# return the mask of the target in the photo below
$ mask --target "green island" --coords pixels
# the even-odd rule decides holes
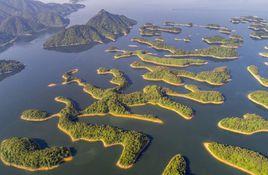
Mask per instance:
[[[233,38],[227,39],[218,35],[211,37],[206,37],[201,39],[208,44],[213,45],[220,45],[222,47],[233,48],[237,48],[241,46],[241,44],[242,44],[240,39],[235,39]]]
[[[158,123],[164,123],[160,119],[152,115],[148,115],[132,114],[128,109],[133,106],[142,106],[148,104],[155,105],[162,108],[170,110],[175,112],[184,118],[190,120],[193,116],[193,110],[189,107],[179,103],[173,101],[163,92],[161,87],[154,85],[144,87],[143,90],[130,93],[126,94],[120,92],[117,87],[113,88],[103,89],[82,81],[80,78],[74,77],[72,71],[68,71],[63,76],[63,84],[75,83],[79,86],[83,87],[84,92],[97,100],[99,100],[92,104],[81,111],[81,116],[92,116],[96,115],[99,116],[103,116],[109,114],[115,117],[129,118],[146,121]]]
[[[196,85],[192,85],[188,84],[183,86],[188,90],[191,92],[185,94],[179,93],[170,89],[165,88],[166,93],[170,96],[173,96],[180,97],[188,99],[204,104],[220,104],[224,103],[224,98],[222,94],[220,92],[216,91],[206,91],[200,90]]]
[[[166,26],[178,26],[189,27],[193,27],[193,23],[192,22],[186,23],[179,23],[172,21],[165,21],[164,24]]]
[[[39,109],[28,109],[30,110],[25,110],[21,115],[21,119],[26,120],[30,119],[32,121],[44,121],[50,118],[47,117],[49,116],[47,112],[38,110]]]
[[[222,28],[218,31],[223,34],[230,35],[232,32],[233,31],[227,28]]]
[[[157,65],[175,67],[186,67],[194,65],[198,66],[201,65],[207,64],[207,61],[199,59],[195,59],[187,58],[183,59],[183,58],[178,59],[176,58],[158,57],[152,54],[145,51],[140,50],[132,51],[125,51],[127,50],[123,51],[123,52],[115,54],[114,58],[116,59],[125,58],[129,57],[136,56],[144,62],[156,64]]]
[[[193,51],[188,51],[174,47],[169,45],[164,42],[151,41],[147,39],[143,38],[132,38],[132,41],[138,43],[147,45],[157,50],[161,50],[170,52],[172,54],[170,55],[166,55],[169,57],[184,57],[182,56],[188,57],[192,57],[190,56],[197,57],[209,57],[219,59],[236,59],[238,58],[238,54],[236,49],[234,48],[223,47],[217,46],[212,46],[208,48],[199,49],[191,50]]]
[[[186,172],[187,164],[184,158],[179,154],[178,154],[174,156],[169,162],[163,172],[162,175],[186,175]]]
[[[29,138],[23,137],[12,137],[1,142],[0,147],[0,157],[3,163],[8,166],[11,166],[29,171],[44,171],[53,169],[58,167],[61,163],[72,160],[72,157],[70,149],[65,147],[56,147],[44,148],[40,148],[39,144],[34,140]]]
[[[151,65],[141,62],[133,62],[131,65],[132,68],[141,69],[145,69],[149,71],[149,72],[144,74],[143,77],[145,80],[158,81],[163,81],[169,84],[177,86],[183,85],[183,80],[182,82],[181,78],[186,78],[201,82],[204,82],[209,84],[218,86],[223,85],[228,82],[231,78],[230,73],[226,67],[218,67],[214,69],[211,71],[204,71],[197,73],[191,72],[184,70],[170,70],[166,67],[160,66],[155,66]]]
[[[252,32],[250,35],[251,38],[260,40],[264,39],[268,39],[268,32],[266,31],[254,31],[256,32]]]
[[[260,105],[265,108],[268,109],[268,91],[260,90],[252,92],[249,94],[248,93],[248,98],[253,102],[259,105]]]
[[[243,115],[243,118],[237,117],[230,117],[222,119],[218,124],[219,127],[225,130],[241,134],[250,135],[261,132],[268,132],[268,120],[265,119],[261,116],[255,114],[251,114],[247,113],[248,114]]]
[[[268,52],[263,52],[259,53],[259,55],[263,57],[268,58]]]
[[[21,71],[25,68],[25,65],[18,61],[14,60],[0,60],[0,81],[7,77],[15,74],[20,72]]]
[[[235,146],[227,145],[214,142],[205,142],[204,144],[205,148],[214,158],[223,163],[230,166],[240,170],[248,174],[253,175],[267,175],[268,173],[268,158],[261,154],[247,149]]]
[[[155,25],[151,23],[147,23],[145,24],[139,28],[140,34],[140,35],[145,36],[160,36],[162,32],[165,32],[175,34],[179,34],[181,31],[181,29],[177,27],[162,27]]]
[[[116,165],[121,168],[126,169],[131,168],[135,162],[138,157],[142,152],[148,145],[150,141],[149,137],[142,133],[131,130],[129,131],[107,125],[98,125],[90,124],[78,121],[80,111],[79,113],[76,108],[74,102],[64,97],[56,97],[55,100],[66,105],[59,113],[53,115],[59,117],[58,127],[60,130],[69,136],[73,142],[79,141],[81,140],[89,142],[96,142],[100,141],[103,143],[104,147],[108,147],[118,145],[122,145],[123,149],[122,153]],[[28,121],[31,121],[30,115],[28,119]],[[34,117],[32,121],[36,121]]]
[[[268,87],[268,79],[263,77],[259,74],[259,70],[258,67],[255,66],[255,65],[251,65],[247,67],[247,69],[254,78],[262,85],[266,87]]]
[[[100,67],[97,71],[97,73],[103,75],[108,74],[112,74],[113,76],[112,80],[110,81],[111,83],[119,86],[120,87],[126,87],[128,83],[128,79],[127,81],[125,74],[124,76],[124,73],[117,69],[109,69],[101,67],[101,69]]]

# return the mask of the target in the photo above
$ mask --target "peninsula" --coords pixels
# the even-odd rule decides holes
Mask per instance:
[[[162,175],[186,175],[186,172],[187,164],[184,158],[179,154],[178,154],[174,156],[169,162],[163,172]]]
[[[266,175],[268,172],[268,158],[261,154],[244,148],[242,148],[235,146],[227,145],[214,142],[205,142],[204,144],[205,148],[214,158],[223,163],[230,166],[240,170],[248,174],[253,175]]]
[[[29,171],[44,171],[53,169],[58,167],[63,162],[72,160],[72,157],[70,149],[65,147],[53,147],[41,149],[38,143],[33,139],[28,138],[24,137],[12,137],[1,142],[0,147],[0,157],[2,161],[5,165]]]
[[[237,117],[231,117],[222,119],[218,124],[218,126],[222,129],[237,133],[241,134],[250,135],[261,132],[268,132],[268,120],[267,120],[260,116],[255,114],[250,114],[248,113],[244,115],[243,118]]]
[[[84,25],[76,25],[69,27],[58,33],[49,38],[44,44],[44,48],[49,49],[49,48],[53,49],[60,48],[85,46],[89,46],[91,47],[97,44],[100,44],[111,41],[115,41],[119,37],[123,35],[127,35],[130,31],[133,25],[136,25],[137,22],[135,20],[127,18],[126,16],[120,15],[112,14],[104,10],[101,10]]]

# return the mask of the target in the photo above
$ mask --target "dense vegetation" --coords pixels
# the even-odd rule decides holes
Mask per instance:
[[[233,38],[227,39],[218,35],[211,37],[207,37],[203,38],[203,42],[204,41],[209,44],[216,45],[220,45],[222,47],[236,48],[238,47],[242,44],[240,39],[237,39]]]
[[[268,108],[268,91],[260,90],[259,91],[255,91],[249,94],[248,97],[249,99],[255,103],[256,103],[266,108],[267,110]]]
[[[247,67],[247,69],[256,80],[260,82],[260,84],[261,84],[266,87],[268,87],[268,79],[263,77],[259,74],[259,70],[258,67],[254,66],[255,65],[251,65]]]
[[[234,59],[238,57],[238,54],[235,48],[222,47],[216,46],[212,46],[208,48],[198,49],[193,50],[191,51],[187,51],[182,49],[176,48],[165,43],[166,42],[151,41],[144,38],[133,38],[132,41],[147,45],[155,49],[160,50],[168,51],[172,54],[168,56],[179,57],[185,56],[206,57],[210,57],[220,59]]]
[[[132,93],[126,94],[121,93],[115,88],[102,89],[94,86],[88,83],[82,82],[82,80],[78,78],[74,77],[70,74],[64,78],[65,83],[69,83],[74,82],[83,87],[84,91],[88,94],[94,98],[98,100],[88,107],[82,111],[83,116],[99,115],[110,114],[114,116],[131,118],[153,122],[162,123],[162,121],[155,117],[150,115],[146,115],[132,114],[129,111],[127,107],[144,105],[149,104],[156,105],[160,107],[168,109],[173,111],[180,115],[186,119],[191,119],[193,115],[193,112],[191,108],[182,104],[175,102],[168,98],[164,92],[162,92],[161,87],[155,86],[156,85],[144,87],[142,91],[137,91]]]
[[[165,89],[167,94],[171,96],[181,97],[193,100],[201,103],[208,104],[221,104],[224,102],[224,98],[222,94],[220,92],[216,91],[205,91],[201,90],[195,85],[185,85],[184,87],[190,91],[189,93],[184,93],[186,94],[176,92],[170,89]]]
[[[85,45],[92,46],[96,44],[105,42],[109,40],[114,41],[120,36],[125,35],[130,32],[131,27],[136,24],[136,21],[128,18],[122,15],[118,15],[112,14],[102,9],[98,14],[93,17],[84,25],[75,25],[68,28],[56,34],[48,39],[44,44],[44,48],[52,48],[63,47],[74,46]]]
[[[183,84],[181,78],[187,78],[202,82],[205,82],[212,85],[222,85],[230,80],[230,74],[226,67],[218,67],[211,71],[204,71],[197,73],[190,72],[185,70],[170,70],[166,67],[154,66],[144,63],[140,62],[135,62],[131,64],[131,67],[136,68],[140,68],[149,70],[150,72],[144,74],[143,76],[146,80],[159,81],[163,81],[170,84],[175,85],[181,85]]]
[[[211,154],[220,161],[224,163],[239,169],[249,174],[262,175],[267,175],[268,173],[268,161],[267,157],[264,156],[259,153],[243,148],[238,147],[234,146],[226,145],[214,142],[209,142],[211,143],[205,143],[206,148],[209,152]]]
[[[185,67],[193,65],[200,65],[207,64],[207,62],[203,60],[199,59],[180,59],[174,58],[158,57],[156,56],[146,52],[146,51],[137,50],[135,51],[125,51],[119,54],[117,54],[115,55],[115,59],[124,58],[133,56],[137,56],[138,57],[143,61],[148,63],[152,63],[158,65],[174,67]]]
[[[21,115],[21,118],[24,120],[34,120],[39,121],[46,120],[48,118],[48,114],[44,111],[41,111],[37,109],[27,109],[29,110],[25,110]]]
[[[161,32],[165,32],[170,33],[177,34],[181,32],[181,29],[177,27],[162,27],[155,25],[151,23],[146,23],[146,24],[139,28],[140,34],[140,35],[145,36],[157,36],[161,35]]]
[[[246,114],[241,118],[237,117],[233,117],[225,118],[220,121],[218,125],[222,128],[230,131],[245,134],[253,134],[257,132],[268,132],[268,121],[262,117],[258,115],[254,114]]]
[[[107,125],[99,125],[89,124],[82,122],[78,121],[80,110],[78,112],[74,102],[69,99],[62,97],[56,97],[55,100],[65,104],[64,108],[60,110],[58,114],[56,114],[59,118],[58,126],[63,132],[71,137],[73,141],[77,141],[82,140],[90,142],[95,142],[99,141],[103,142],[105,147],[116,145],[122,145],[123,149],[122,153],[117,163],[120,168],[130,168],[135,162],[138,157],[145,148],[149,143],[150,141],[149,137],[142,133],[131,130],[129,131]]]
[[[174,156],[170,161],[163,172],[162,175],[186,175],[186,171],[187,165],[185,159],[179,154],[178,154]]]
[[[25,138],[12,137],[3,141],[0,145],[0,156],[2,161],[7,165],[14,166],[14,167],[31,171],[43,170],[47,170],[55,168],[65,161],[71,159],[71,152],[68,148],[64,147],[53,147],[41,149],[39,145],[33,139]]]
[[[128,84],[128,80],[127,80],[125,75],[124,74],[124,73],[117,69],[109,69],[101,67],[102,68],[100,68],[97,70],[98,74],[112,74],[113,76],[112,80],[110,82],[119,86],[120,87],[124,87]]]
[[[0,45],[4,45],[6,43],[16,39],[19,36],[33,34],[39,32],[48,28],[54,28],[63,27],[69,24],[69,20],[64,17],[77,10],[84,7],[84,5],[78,4],[69,4],[45,3],[38,1],[30,0],[24,1],[26,0],[6,0],[4,1],[0,1],[0,7],[1,11],[0,18]]]

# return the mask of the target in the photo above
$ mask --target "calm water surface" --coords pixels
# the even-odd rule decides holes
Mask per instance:
[[[76,151],[73,161],[66,163],[54,170],[47,172],[30,173],[5,166],[0,162],[0,175],[36,174],[45,175],[83,175],[88,174],[113,175],[117,174],[142,175],[154,175],[161,174],[166,164],[174,154],[180,153],[187,157],[190,168],[189,173],[197,175],[219,175],[244,174],[239,171],[218,162],[207,153],[201,144],[205,141],[214,141],[249,148],[267,155],[268,134],[256,134],[252,136],[245,136],[224,131],[217,128],[217,122],[221,119],[228,116],[240,116],[247,112],[267,116],[267,111],[247,100],[246,94],[254,90],[265,89],[250,76],[246,69],[247,65],[254,64],[261,68],[261,74],[268,76],[264,63],[265,59],[258,56],[258,52],[262,51],[263,47],[268,44],[267,41],[254,41],[249,39],[247,25],[233,25],[227,21],[230,17],[245,15],[257,15],[268,18],[267,13],[263,10],[257,9],[244,1],[239,1],[234,4],[221,3],[221,5],[205,3],[201,5],[186,1],[165,3],[150,1],[112,1],[105,0],[101,2],[89,0],[85,2],[86,8],[70,15],[71,24],[83,24],[98,11],[103,8],[114,13],[119,13],[135,19],[139,22],[128,36],[120,38],[116,42],[97,46],[89,50],[78,53],[65,53],[41,49],[43,43],[50,35],[45,34],[28,43],[19,42],[0,54],[1,59],[16,59],[26,64],[26,69],[19,73],[0,82],[0,139],[16,136],[25,136],[39,139],[51,146],[62,145],[73,147]],[[180,22],[191,22],[199,24],[216,23],[228,26],[235,30],[245,38],[245,44],[239,49],[240,59],[233,61],[216,61],[212,59],[206,59],[210,62],[206,66],[186,68],[192,71],[197,71],[212,69],[219,66],[227,66],[231,70],[232,78],[231,82],[221,87],[214,87],[192,81],[185,82],[197,84],[200,88],[218,90],[224,94],[227,100],[223,105],[203,105],[180,98],[174,98],[174,100],[190,106],[197,112],[193,120],[187,121],[172,112],[152,106],[138,107],[132,108],[133,112],[142,114],[149,113],[159,116],[166,124],[160,125],[140,121],[110,117],[83,119],[87,122],[107,124],[120,127],[144,132],[153,138],[151,145],[143,154],[134,167],[128,170],[122,170],[114,166],[122,150],[120,146],[108,148],[104,148],[101,143],[71,142],[69,137],[61,132],[56,127],[58,120],[53,119],[46,122],[34,123],[20,120],[19,116],[23,110],[31,108],[39,108],[54,113],[61,109],[62,105],[55,102],[54,97],[61,95],[76,100],[82,108],[92,103],[94,100],[83,93],[81,88],[74,85],[58,86],[49,89],[47,85],[52,82],[60,83],[62,74],[72,68],[80,68],[79,76],[93,84],[103,87],[111,87],[109,80],[112,76],[101,76],[96,74],[96,69],[100,67],[109,67],[117,68],[125,72],[133,83],[125,92],[131,92],[142,89],[145,85],[154,84],[170,87],[178,91],[183,91],[182,87],[173,87],[163,83],[153,83],[144,81],[140,76],[146,71],[130,69],[129,64],[138,59],[134,57],[115,61],[112,54],[104,52],[106,48],[112,45],[127,49],[131,38],[138,35],[138,26],[146,22],[160,24],[166,20],[172,20]],[[200,41],[202,37],[218,34],[217,32],[198,28],[183,28],[183,32],[179,35],[163,34],[169,43],[185,49],[193,49],[208,46]],[[174,37],[183,37],[192,35],[192,43],[175,42]],[[149,49],[140,44],[140,48]],[[157,52],[161,55],[165,52]],[[225,8],[229,10],[221,10]]]

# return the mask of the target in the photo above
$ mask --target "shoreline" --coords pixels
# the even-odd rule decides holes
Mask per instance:
[[[245,169],[241,167],[231,163],[227,161],[216,156],[209,148],[210,143],[208,142],[204,142],[203,144],[205,148],[210,154],[210,155],[216,159],[217,160],[225,164],[237,169],[247,173],[251,175],[258,175],[251,172],[250,171]]]
[[[247,95],[248,99],[257,104],[265,108],[266,109],[268,109],[268,106],[266,106],[263,104],[257,101],[251,97],[251,96],[253,92]]]
[[[171,93],[167,95],[178,97],[181,97],[187,99],[197,102],[201,103],[202,104],[212,104],[219,105],[224,103],[224,101],[216,102],[215,101],[213,102],[214,101],[207,102],[196,99],[188,96],[184,94],[174,94]]]
[[[228,57],[223,57],[211,55],[196,54],[191,54],[177,55],[176,54],[172,55],[167,54],[167,55],[164,56],[168,57],[172,57],[170,58],[175,57],[207,57],[219,59],[224,60],[224,59],[228,60],[232,60],[240,58],[238,57],[240,56]]]
[[[168,81],[164,79],[154,79],[146,78],[143,74],[142,76],[144,80],[153,81],[162,81],[168,84],[176,86],[182,86],[185,84],[183,83],[173,83]]]
[[[0,158],[1,162],[2,161],[4,165],[17,168],[20,169],[32,172],[39,171],[48,171],[56,168],[60,166],[61,165],[56,165],[51,167],[47,167],[31,168],[19,165],[13,164],[15,163],[10,163],[5,160],[1,157]],[[72,160],[73,158],[74,157],[70,156],[65,158],[64,157],[63,162],[67,162]]]
[[[252,132],[247,132],[241,131],[234,129],[224,127],[221,123],[221,121],[219,121],[217,125],[218,127],[224,130],[232,132],[239,134],[250,135],[252,135],[256,133],[264,132],[268,132],[268,129],[254,131]]]
[[[247,69],[250,73],[262,86],[267,87],[268,87],[268,83],[267,85],[262,82],[261,77],[260,75],[257,75],[252,72],[249,67],[248,65]]]
[[[259,55],[263,57],[268,58],[268,53],[264,54],[266,53],[259,53]]]

